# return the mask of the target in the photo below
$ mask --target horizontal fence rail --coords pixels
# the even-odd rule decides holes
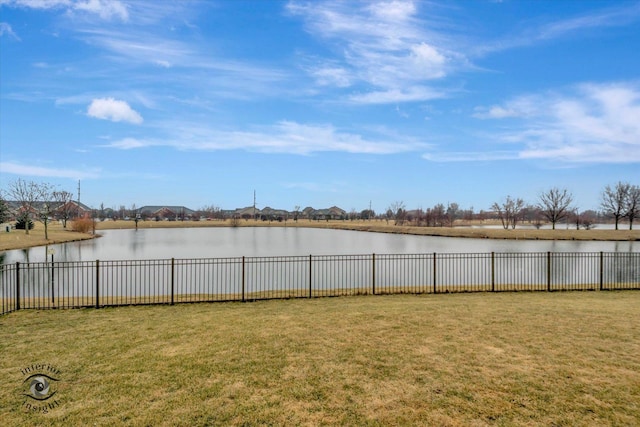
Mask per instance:
[[[379,294],[532,291],[609,290],[640,289],[640,253],[600,252],[545,252],[541,253],[451,253],[342,255],[184,259],[18,263],[0,266],[0,315],[23,309],[71,308],[226,301],[246,301],[272,299]]]

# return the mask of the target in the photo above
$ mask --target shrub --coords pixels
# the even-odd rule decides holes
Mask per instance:
[[[22,217],[17,219],[15,226],[16,229],[24,230],[26,229],[27,219],[24,217]],[[30,218],[28,221],[28,226],[29,230],[33,229],[34,228],[34,224],[32,220]]]
[[[72,231],[80,232],[82,233],[86,233],[90,232],[93,228],[94,224],[93,225],[93,220],[90,218],[78,218],[74,220],[73,220],[71,224],[71,227]]]

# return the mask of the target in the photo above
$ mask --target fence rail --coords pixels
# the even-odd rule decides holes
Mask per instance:
[[[339,255],[268,257],[235,257],[231,258],[56,262],[18,263],[0,266],[0,315],[22,309],[72,308],[148,304],[170,304],[192,302],[234,301],[374,294],[533,291],[640,289],[640,253],[598,252],[543,252],[539,253],[454,253]]]

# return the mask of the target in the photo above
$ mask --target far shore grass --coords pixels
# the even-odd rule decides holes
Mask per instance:
[[[567,229],[564,224],[556,230],[544,229],[531,229],[473,228],[469,225],[496,225],[496,223],[459,222],[453,227],[424,227],[400,225],[394,225],[393,221],[375,220],[315,221],[303,219],[297,221],[275,222],[248,220],[241,220],[234,224],[229,220],[193,221],[139,221],[137,227],[141,229],[152,228],[224,227],[292,227],[323,228],[388,233],[452,237],[533,240],[583,240],[606,241],[640,241],[640,230],[630,230],[626,229],[614,230],[595,229],[591,230],[583,230]],[[136,227],[135,221],[113,221],[110,220],[96,223],[96,234],[72,232],[55,223],[49,225],[49,240],[44,238],[44,225],[37,223],[27,236],[23,230],[11,230],[8,234],[4,229],[0,230],[0,251],[25,248],[95,238],[100,230],[113,229],[132,229]]]
[[[3,426],[41,425],[62,426],[74,425],[195,426],[224,425],[346,425],[385,426],[423,425],[446,426],[569,426],[640,425],[640,291],[592,292],[371,296],[254,302],[39,311],[26,309],[0,317],[0,418]],[[54,407],[46,413],[26,407],[35,402],[24,396],[24,367],[45,363],[59,370]]]

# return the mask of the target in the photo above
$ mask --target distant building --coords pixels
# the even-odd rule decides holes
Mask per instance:
[[[144,206],[135,210],[135,214],[140,216],[140,218],[160,221],[163,220],[188,220],[196,218],[197,215],[196,211],[183,206]]]

